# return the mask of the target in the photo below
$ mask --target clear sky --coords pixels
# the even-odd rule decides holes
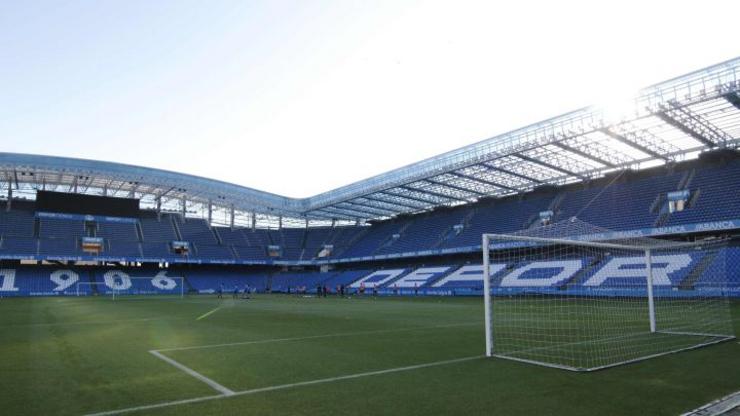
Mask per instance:
[[[48,154],[115,161],[197,174],[294,197],[309,196],[547,118],[740,55],[737,27],[740,1],[480,1],[293,1],[109,0],[68,1],[0,0],[0,151]]]

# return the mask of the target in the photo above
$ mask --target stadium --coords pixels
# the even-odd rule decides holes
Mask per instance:
[[[0,1],[0,416],[227,415],[629,415],[740,416],[740,52],[733,18],[740,14],[740,2],[524,0],[514,2],[414,0],[124,0]]]
[[[740,319],[740,62],[738,58],[642,89],[616,113],[600,107],[587,107],[308,198],[296,199],[190,174],[103,161],[18,153],[0,153],[3,199],[0,208],[0,330],[2,413],[44,415],[190,414],[195,415],[243,414],[483,414],[495,408],[507,414],[720,414],[738,405],[740,355],[735,337]]]

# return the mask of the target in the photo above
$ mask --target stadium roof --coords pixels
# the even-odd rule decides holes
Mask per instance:
[[[636,170],[695,157],[698,153],[719,148],[737,148],[740,137],[740,57],[645,88],[630,99],[612,105],[587,107],[472,144],[422,161],[307,198],[295,199],[211,179],[156,169],[99,161],[36,155],[0,153],[0,171],[4,177],[0,189],[14,189],[20,193],[43,189],[121,196],[134,196],[158,207],[203,212],[219,211],[239,224],[238,218],[280,218],[296,224],[312,221],[363,221],[422,211],[445,205],[459,205],[490,196],[499,197],[527,192],[541,185],[559,185],[598,178],[610,172],[626,169]]]

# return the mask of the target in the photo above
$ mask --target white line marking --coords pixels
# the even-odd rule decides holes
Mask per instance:
[[[220,395],[206,396],[195,398],[154,404],[88,414],[85,416],[111,416],[145,410],[157,409],[167,407],[222,399],[228,397],[240,396],[313,385],[353,379],[399,372],[409,371],[431,367],[453,364],[485,358],[482,355],[473,356],[414,365],[374,371],[352,374],[341,376],[265,387],[235,392],[229,396],[224,394]]]
[[[713,401],[693,410],[682,414],[681,416],[711,416],[722,415],[729,412],[739,406],[740,406],[740,391],[736,392]]]
[[[220,309],[221,309],[221,306],[219,306],[208,312],[196,318],[196,321],[203,319],[208,316],[214,313]]]
[[[378,330],[359,331],[340,333],[334,333],[301,337],[278,338],[238,342],[195,346],[166,348],[153,350],[160,352],[179,351],[201,349],[226,347],[244,345],[260,344],[282,342],[296,341],[337,337],[342,337],[360,335],[365,335],[423,330],[467,326],[478,326],[483,324],[481,323],[467,323],[431,326],[424,327]]]
[[[213,380],[180,363],[156,351],[148,351],[153,355],[177,368],[195,378],[205,383],[217,391],[221,393],[226,396],[234,395],[234,392]]]

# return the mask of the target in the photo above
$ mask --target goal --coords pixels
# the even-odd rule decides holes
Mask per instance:
[[[105,287],[105,282],[87,282],[83,281],[75,283],[75,288],[76,296],[90,296],[96,294],[106,294],[108,291],[114,301],[118,290],[114,289]]]
[[[486,345],[486,355],[575,371],[592,371],[713,344],[734,338],[726,291],[727,283],[725,269],[726,249],[721,242],[676,243],[648,238],[633,238],[572,219],[566,222],[510,234],[484,234],[482,238],[483,266],[483,280]]]
[[[125,295],[174,295],[184,298],[185,290],[184,278],[179,276],[167,276],[165,272],[161,272],[152,277],[132,277],[125,273],[113,270],[105,273],[102,277],[102,281],[77,282],[75,286],[77,296],[99,295],[110,296],[115,300],[118,297]]]

